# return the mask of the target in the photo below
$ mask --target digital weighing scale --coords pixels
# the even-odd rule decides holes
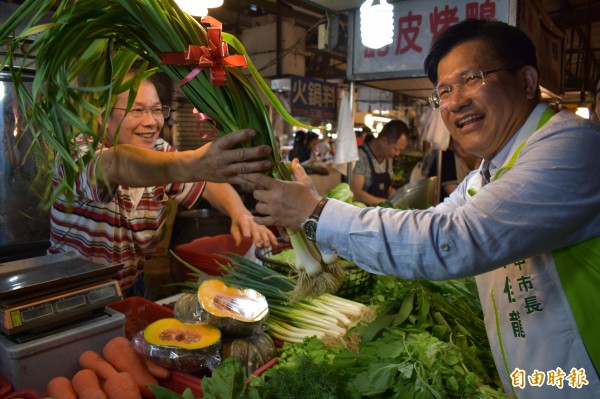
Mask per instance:
[[[71,254],[57,254],[29,258],[0,264],[0,373],[12,383],[14,389],[34,389],[40,392],[45,392],[47,382],[55,376],[73,376],[79,369],[78,358],[83,351],[90,350],[100,353],[106,342],[115,337],[124,335],[125,315],[106,306],[121,299],[122,295],[118,282],[110,279],[122,266],[105,266],[84,260]]]
[[[105,266],[79,258],[72,254],[55,254],[4,263],[0,263],[0,329],[5,335],[12,336],[25,333],[37,332],[55,328],[87,317],[97,310],[104,309],[105,305],[120,300],[122,295],[118,282],[110,279],[122,266]]]

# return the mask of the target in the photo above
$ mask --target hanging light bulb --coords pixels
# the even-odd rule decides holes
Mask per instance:
[[[223,5],[223,0],[207,0],[199,1],[199,0],[197,1],[201,3],[207,8],[217,8]]]
[[[373,0],[366,0],[360,8],[361,34],[361,40],[363,45],[370,48],[377,49],[392,43],[394,35],[394,25],[393,6],[388,4],[386,0],[380,0],[378,5],[373,5]]]
[[[181,10],[193,16],[202,17],[208,15],[208,10],[205,2],[198,0],[176,0],[176,4],[178,5]]]

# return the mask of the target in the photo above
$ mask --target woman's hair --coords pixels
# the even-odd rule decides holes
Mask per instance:
[[[317,135],[312,132],[308,132],[301,130],[295,131],[293,147],[288,154],[288,159],[291,160],[297,157],[302,163],[311,157],[311,150],[306,146],[310,138],[310,134]]]
[[[535,46],[529,37],[521,30],[504,22],[487,20],[476,20],[470,19],[455,24],[443,31],[433,43],[424,62],[424,68],[429,80],[437,86],[438,78],[437,71],[439,62],[454,48],[463,43],[474,40],[484,40],[489,50],[489,54],[481,54],[482,57],[487,55],[503,63],[506,68],[513,67],[531,66],[538,70]]]
[[[308,144],[312,141],[316,139],[317,140],[319,139],[319,135],[317,133],[310,131],[307,135],[305,141],[305,145],[308,146]]]

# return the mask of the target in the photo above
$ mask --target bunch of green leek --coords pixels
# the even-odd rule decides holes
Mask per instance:
[[[61,194],[72,195],[73,182],[91,158],[96,144],[104,140],[105,128],[98,120],[106,121],[112,105],[119,93],[130,90],[128,108],[133,103],[140,81],[159,69],[175,81],[180,83],[197,65],[162,65],[159,53],[186,51],[189,44],[207,46],[206,29],[192,17],[180,10],[172,0],[26,0],[22,5],[0,29],[0,45],[7,47],[7,56],[4,62],[13,76],[20,105],[28,114],[28,127],[37,145],[56,154],[65,171],[66,177],[52,195],[48,203]],[[251,145],[266,144],[271,146],[272,175],[277,179],[292,180],[291,173],[282,161],[278,144],[267,110],[257,89],[241,68],[225,67],[226,82],[224,86],[216,86],[210,81],[209,68],[205,68],[193,79],[182,86],[182,91],[196,109],[210,116],[216,122],[217,136],[244,128],[253,128],[258,133]],[[334,259],[325,259],[316,246],[305,237],[304,233],[289,231],[293,246],[299,255],[296,264],[299,280],[297,298],[338,290],[344,278],[343,270]],[[289,123],[309,128],[291,117],[256,70],[240,42],[232,35],[222,32],[222,40],[246,58],[248,71],[264,95]],[[13,56],[33,36],[33,42],[28,51],[37,52],[35,79],[31,91],[19,83],[23,68],[13,63]],[[74,137],[79,134],[86,136],[93,142],[88,156],[76,159],[72,155],[76,153]],[[132,79],[124,80],[133,64],[144,60]],[[41,23],[45,15],[53,10],[50,23]],[[23,25],[25,30],[15,34]]]

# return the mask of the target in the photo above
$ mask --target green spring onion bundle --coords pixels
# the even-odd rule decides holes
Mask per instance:
[[[212,44],[207,33],[213,26],[206,28],[189,15],[181,11],[172,0],[26,0],[0,29],[0,44],[7,49],[5,64],[12,74],[19,103],[27,117],[28,127],[37,145],[48,153],[55,153],[65,171],[65,178],[49,199],[49,203],[61,193],[72,199],[72,187],[77,176],[93,156],[94,145],[105,140],[105,126],[98,123],[99,119],[105,121],[118,94],[130,89],[128,108],[133,103],[140,81],[159,69],[176,82],[181,82],[198,68],[198,64],[161,63],[163,54],[187,52],[190,45],[210,49]],[[252,128],[258,133],[251,145],[266,144],[272,147],[272,174],[276,179],[292,180],[291,173],[282,161],[278,144],[267,110],[256,87],[240,68],[220,63],[225,58],[216,60],[223,68],[225,83],[221,87],[211,77],[212,67],[207,66],[180,88],[195,108],[216,121],[216,134],[220,136],[244,128]],[[303,232],[289,231],[298,255],[296,266],[300,282],[296,289],[295,299],[337,290],[344,279],[343,270],[336,261],[325,261],[315,244],[309,241]],[[290,116],[258,73],[241,44],[235,37],[225,32],[220,32],[222,43],[244,56],[253,80],[270,102],[289,123],[309,128]],[[31,91],[22,82],[23,68],[13,62],[13,56],[33,37],[29,51],[37,53],[35,64],[36,74]],[[77,153],[74,138],[81,133],[93,142],[88,156],[74,159],[72,155]],[[131,68],[140,58],[143,62],[132,79],[125,80]],[[50,23],[41,23],[44,15],[54,9]],[[25,30],[13,37],[14,32],[23,25]],[[50,169],[56,167],[48,155]]]

